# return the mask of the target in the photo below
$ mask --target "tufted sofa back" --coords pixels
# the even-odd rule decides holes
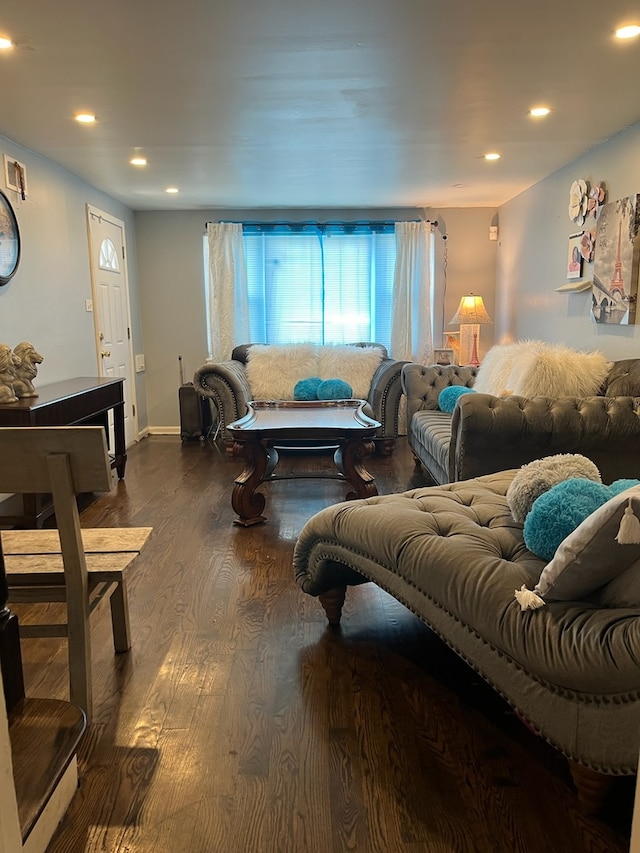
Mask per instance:
[[[429,366],[411,363],[403,368],[402,378],[403,390],[407,399],[407,416],[408,422],[416,411],[428,409],[438,410],[438,395],[443,388],[453,385],[473,386],[477,369],[472,367],[429,365]],[[612,397],[623,396],[640,397],[640,358],[615,361],[600,391],[601,396]]]
[[[402,376],[403,390],[407,399],[407,423],[415,412],[426,409],[438,410],[438,396],[445,387],[454,385],[472,387],[478,370],[474,367],[431,365],[427,366],[414,363],[408,363],[403,367]]]
[[[605,396],[609,397],[614,396],[625,396],[640,397],[640,359],[624,359],[626,360],[615,361],[603,385],[601,393]]]

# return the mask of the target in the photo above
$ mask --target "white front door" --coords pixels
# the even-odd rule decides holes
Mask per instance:
[[[129,297],[125,257],[125,239],[124,222],[87,204],[87,210],[94,318],[99,372],[102,377],[124,377],[125,429],[126,446],[130,446],[137,438],[137,419],[135,415],[135,395]]]

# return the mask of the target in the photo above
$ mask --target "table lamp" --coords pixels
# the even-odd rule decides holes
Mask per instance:
[[[480,330],[480,325],[493,323],[485,308],[482,297],[470,294],[462,297],[456,313],[449,324],[460,324],[460,360],[463,365],[469,350],[469,343],[472,339],[471,354],[467,363],[472,366],[478,367],[480,363],[478,356],[478,341]]]

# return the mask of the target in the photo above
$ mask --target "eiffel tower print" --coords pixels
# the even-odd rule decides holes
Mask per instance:
[[[598,220],[595,247],[591,315],[595,323],[625,325],[635,322],[640,247],[637,240],[640,211],[640,195],[634,195],[603,205]]]

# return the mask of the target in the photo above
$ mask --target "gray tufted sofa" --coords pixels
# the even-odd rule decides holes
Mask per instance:
[[[478,393],[462,395],[451,415],[438,410],[438,394],[449,385],[473,386],[477,371],[474,367],[405,365],[402,372],[402,382],[407,401],[407,422],[408,442],[417,460],[436,484],[448,483],[520,466],[538,458],[559,453],[581,453],[594,461],[606,483],[624,477],[640,477],[640,358],[615,361],[599,395],[584,398],[566,397],[554,398],[541,396],[530,399],[514,395],[501,397]]]
[[[234,347],[230,360],[206,363],[195,371],[194,386],[200,395],[212,400],[217,410],[221,434],[230,449],[233,442],[227,426],[247,413],[247,402],[252,399],[251,390],[245,373],[251,343]],[[376,450],[383,456],[391,453],[399,428],[399,409],[402,396],[401,371],[405,361],[398,361],[388,357],[386,349],[380,344],[365,342],[356,342],[353,346],[379,347],[384,352],[384,356],[372,379],[367,400],[369,406],[365,409],[366,413],[382,424],[375,435]]]
[[[407,606],[502,695],[528,724],[568,758],[582,804],[592,813],[599,809],[613,776],[636,774],[640,742],[640,607],[607,607],[599,605],[597,594],[584,601],[552,601],[539,610],[523,612],[514,597],[514,590],[535,585],[545,564],[524,546],[521,525],[513,521],[505,496],[515,469],[466,481],[338,504],[320,511],[305,524],[294,548],[295,580],[304,592],[320,598],[331,624],[338,624],[347,586],[373,581]]]

